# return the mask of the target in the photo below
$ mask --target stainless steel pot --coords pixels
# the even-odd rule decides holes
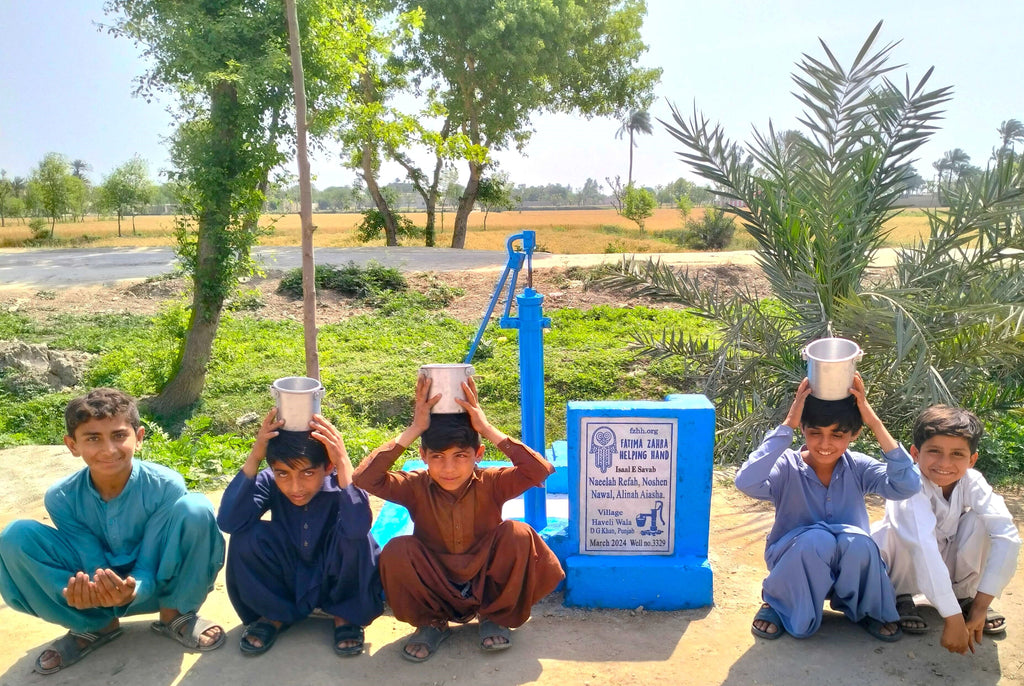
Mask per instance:
[[[864,355],[856,342],[842,338],[823,338],[809,343],[802,351],[802,358],[807,361],[807,374],[811,387],[811,394],[822,400],[839,400],[850,396],[849,390],[852,386],[857,363]]]
[[[307,377],[292,377],[278,378],[273,384],[270,389],[278,411],[277,418],[286,421],[282,429],[288,431],[310,431],[309,425],[313,414],[321,412],[321,400],[326,392],[319,380]]]
[[[430,397],[440,393],[442,397],[430,412],[436,414],[462,413],[466,411],[455,402],[454,398],[466,399],[462,389],[460,385],[474,375],[475,371],[472,364],[429,364],[420,366],[420,374],[431,378]]]

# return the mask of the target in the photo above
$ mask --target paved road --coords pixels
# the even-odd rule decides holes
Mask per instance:
[[[176,260],[172,249],[163,247],[134,248],[12,249],[0,250],[0,287],[65,287],[75,285],[94,285],[149,278],[170,272],[175,268]],[[371,261],[408,271],[500,270],[507,264],[507,252],[500,251],[466,250],[444,248],[404,247],[317,248],[315,255],[318,264],[342,265],[352,262],[363,266]],[[726,251],[722,252],[654,253],[643,254],[638,257],[657,259],[672,265],[732,264],[753,265],[757,263],[754,251]],[[622,256],[614,254],[591,254],[559,255],[538,252],[532,261],[535,267],[591,266],[606,262],[618,262]],[[297,247],[256,248],[255,255],[267,270],[286,270],[301,266],[301,249]],[[875,261],[875,267],[892,266],[895,262],[895,250],[881,249]]]
[[[104,284],[125,280],[148,278],[170,272],[175,268],[176,260],[172,249],[160,247],[137,248],[12,249],[0,250],[0,286],[55,287]],[[409,271],[461,271],[471,269],[501,270],[507,262],[507,252],[415,247],[318,248],[315,254],[318,264],[342,265],[352,262],[363,265],[371,261]],[[696,264],[721,263],[754,264],[753,252],[745,251],[718,253],[667,253],[651,256],[673,264]],[[301,249],[297,247],[258,248],[254,254],[268,270],[289,269],[301,266]],[[587,266],[621,259],[620,255],[556,255],[541,253],[534,256],[534,266]]]

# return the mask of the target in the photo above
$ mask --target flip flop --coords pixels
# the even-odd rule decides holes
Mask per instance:
[[[442,629],[432,626],[419,627],[405,643],[401,652],[403,657],[410,661],[419,663],[428,660],[434,653],[442,642],[451,636],[452,631],[448,628]],[[420,657],[411,654],[406,650],[410,645],[424,645],[428,651],[426,656]]]
[[[909,634],[923,634],[927,632],[928,628],[927,624],[919,614],[918,609],[911,594],[903,594],[896,597],[896,608],[899,615],[899,621],[902,631]],[[905,622],[917,622],[922,626],[908,626]]]
[[[755,636],[771,640],[777,639],[786,633],[781,619],[776,610],[766,603],[759,608],[755,616],[753,621],[765,621],[776,626],[776,632],[770,633],[764,630],[758,628],[752,624],[751,631]]]
[[[220,647],[226,640],[226,634],[221,626],[213,622],[200,617],[192,610],[191,612],[181,614],[169,623],[165,623],[158,621],[151,623],[150,627],[154,632],[166,636],[187,648],[203,652],[210,651]],[[211,628],[221,628],[220,637],[209,645],[203,646],[200,642],[204,632]]]
[[[70,631],[52,644],[38,656],[35,662],[34,671],[43,675],[53,674],[76,663],[93,651],[123,634],[121,627],[107,633],[89,632],[76,632]],[[50,668],[42,668],[41,663],[42,655],[51,650],[55,652],[60,656],[60,664]],[[87,645],[80,647],[77,639],[88,641]]]
[[[337,655],[345,657],[358,655],[363,653],[365,646],[365,639],[364,630],[362,626],[351,624],[335,626],[333,635],[334,641],[334,651]],[[341,641],[357,640],[359,644],[346,647],[338,647]]]
[[[258,620],[247,625],[240,639],[239,646],[242,653],[248,656],[254,656],[264,654],[273,646],[279,634],[285,630],[288,625],[277,627],[269,621]],[[251,636],[261,641],[262,646],[255,646],[246,639]]]
[[[986,612],[985,625],[983,629],[983,635],[1003,635],[1006,631],[1006,618],[989,607]],[[973,598],[957,599],[962,609],[962,613],[965,619],[969,616],[971,608],[973,604]],[[996,626],[991,628],[987,625],[992,622],[1001,622]]]
[[[886,642],[895,642],[902,639],[903,631],[898,622],[895,622],[897,628],[895,633],[891,634],[882,633],[882,629],[886,623],[869,616],[866,616],[856,623],[864,628],[870,635],[879,640]]]
[[[480,620],[478,627],[478,631],[481,649],[488,652],[496,652],[505,650],[511,647],[511,632],[509,628],[498,624],[490,620]],[[486,646],[484,641],[488,638],[505,638],[505,643],[492,643]]]

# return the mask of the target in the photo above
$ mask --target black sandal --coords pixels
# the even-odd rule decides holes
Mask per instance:
[[[362,626],[351,624],[335,626],[333,635],[334,641],[334,651],[337,655],[345,657],[359,655],[364,652],[365,644],[365,639],[364,630]],[[357,640],[358,644],[345,647],[341,647],[337,644],[350,640]]]
[[[239,647],[242,653],[249,656],[254,656],[266,653],[274,644],[279,634],[283,632],[288,626],[283,624],[279,628],[269,621],[259,620],[247,625],[240,639]],[[248,636],[258,639],[262,645],[257,646],[248,641]]]
[[[896,608],[899,615],[899,624],[903,632],[910,634],[925,634],[928,630],[928,626],[921,616],[911,594],[902,594],[896,597]],[[916,622],[922,626],[910,626],[905,622]]]

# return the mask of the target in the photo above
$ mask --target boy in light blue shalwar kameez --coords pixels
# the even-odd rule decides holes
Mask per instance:
[[[65,416],[68,434],[64,441],[74,455],[82,457],[88,467],[50,486],[44,502],[54,527],[31,520],[15,520],[0,535],[0,592],[9,606],[71,630],[37,658],[35,671],[48,675],[73,664],[90,652],[120,635],[119,620],[123,616],[159,612],[160,618],[151,628],[191,649],[210,650],[224,643],[224,629],[194,613],[205,600],[224,561],[224,545],[210,502],[204,495],[188,493],[181,475],[165,467],[132,458],[144,432],[133,398],[115,389],[98,389],[69,403]]]
[[[767,538],[765,557],[769,573],[763,584],[763,604],[752,625],[752,632],[759,637],[774,639],[786,632],[800,639],[811,635],[821,626],[824,600],[880,640],[893,641],[901,637],[893,588],[877,547],[869,535],[869,522],[864,500],[865,493],[875,493],[892,500],[906,499],[920,490],[920,476],[907,451],[893,439],[866,400],[863,381],[856,375],[850,398],[828,402],[811,396],[807,378],[801,384],[784,423],[770,433],[739,469],[734,482],[741,491],[755,498],[774,501],[776,512],[774,524]],[[865,424],[873,432],[883,452],[884,462],[847,449]],[[800,427],[806,442],[799,450],[790,449],[796,427]]]

